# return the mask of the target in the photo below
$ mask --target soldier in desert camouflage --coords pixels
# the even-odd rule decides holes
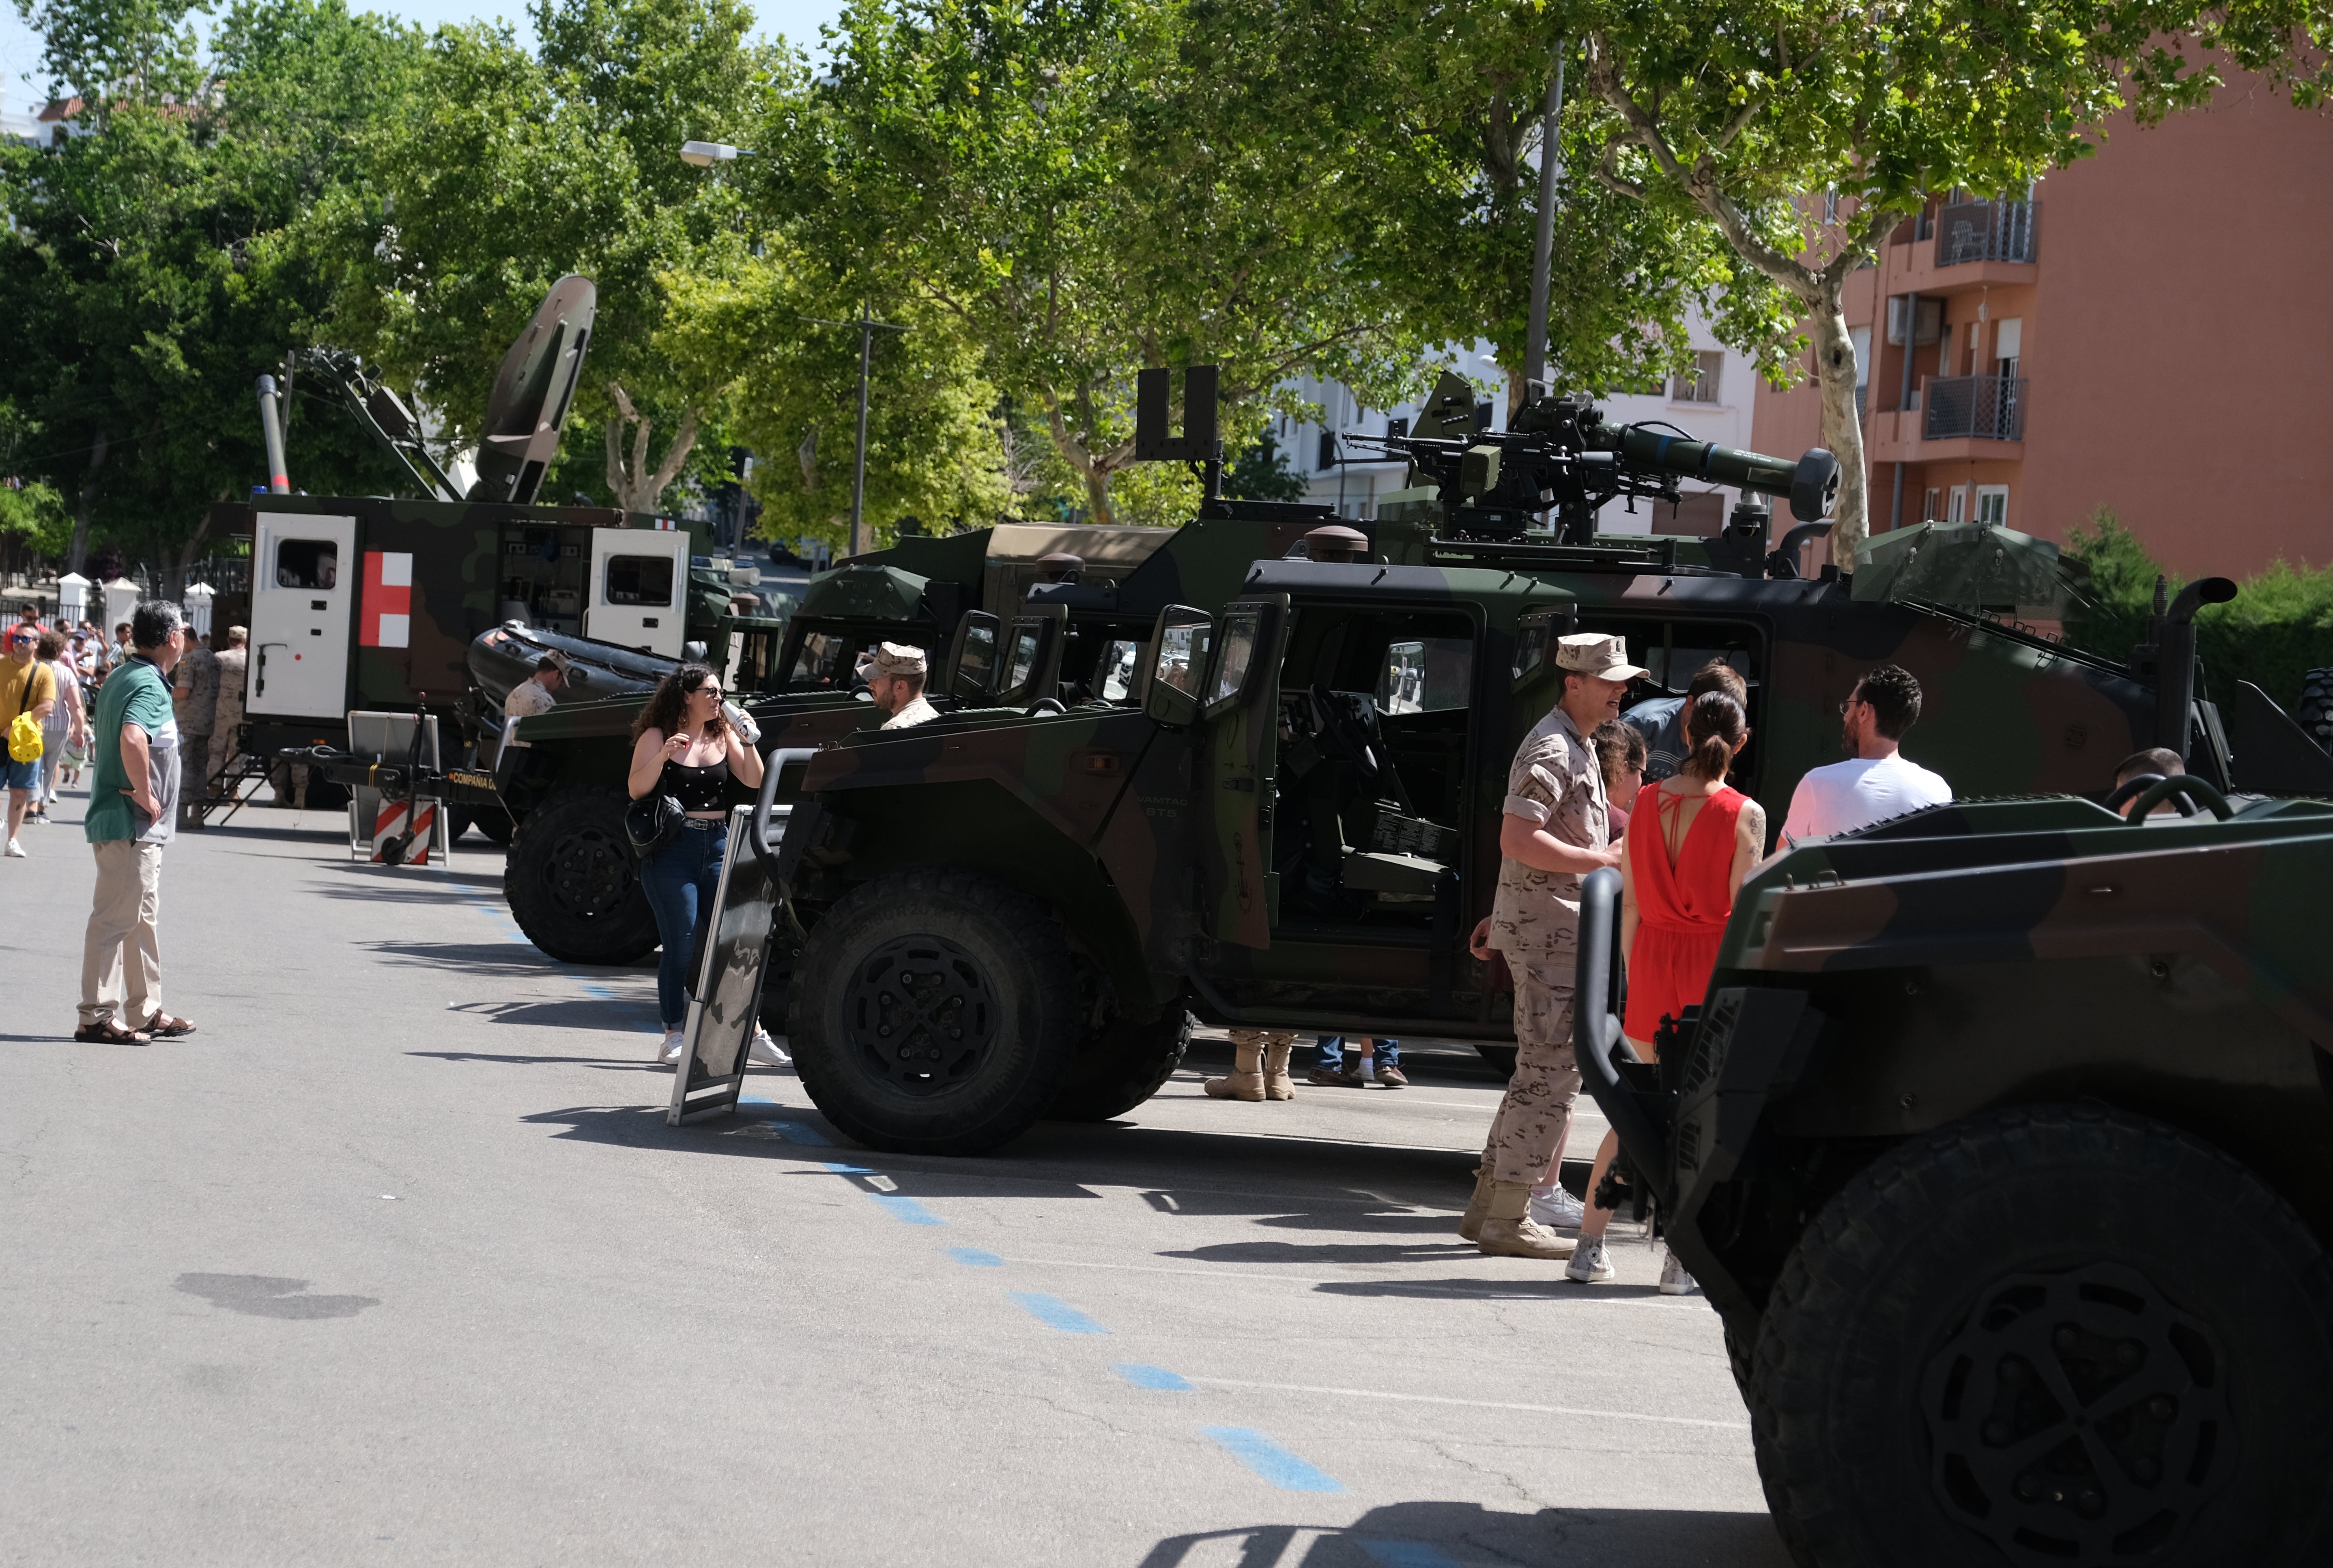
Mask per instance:
[[[1573,1050],[1572,1018],[1581,879],[1591,872],[1618,865],[1621,853],[1610,845],[1606,792],[1591,733],[1599,723],[1617,717],[1629,682],[1647,673],[1628,664],[1624,638],[1583,633],[1560,638],[1555,661],[1564,683],[1559,705],[1525,738],[1512,764],[1501,833],[1502,867],[1493,913],[1476,928],[1470,949],[1479,961],[1502,953],[1513,978],[1517,1066],[1491,1130],[1460,1233],[1487,1254],[1556,1260],[1570,1257],[1576,1245],[1529,1218],[1530,1195],[1567,1131],[1581,1082]]]

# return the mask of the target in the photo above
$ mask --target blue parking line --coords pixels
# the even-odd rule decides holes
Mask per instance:
[[[902,1195],[889,1194],[872,1194],[876,1201],[903,1223],[923,1226],[943,1226],[946,1221],[927,1209],[915,1199]]]
[[[1462,1568],[1455,1560],[1431,1545],[1418,1542],[1359,1540],[1356,1543],[1371,1560],[1386,1568]]]
[[[1225,1427],[1202,1427],[1201,1432],[1243,1463],[1253,1471],[1277,1489],[1317,1493],[1343,1493],[1347,1487],[1254,1429]]]
[[[841,1162],[830,1162],[823,1163],[823,1169],[831,1173],[845,1175],[868,1175],[873,1173],[869,1168]]]
[[[972,1267],[1003,1267],[1003,1259],[997,1255],[978,1249],[967,1248],[953,1248],[948,1249],[948,1256],[958,1263]]]
[[[1127,1382],[1139,1388],[1172,1391],[1193,1391],[1194,1385],[1179,1375],[1166,1369],[1137,1363],[1118,1363],[1114,1368]]]
[[[778,1131],[786,1142],[814,1147],[831,1147],[831,1140],[806,1123],[782,1119],[773,1119],[764,1123]],[[781,1102],[761,1095],[741,1096],[740,1105],[756,1105],[782,1109]]]
[[[1051,1296],[1032,1293],[1011,1293],[1010,1298],[1041,1321],[1063,1333],[1084,1334],[1107,1334],[1109,1331],[1085,1314]]]

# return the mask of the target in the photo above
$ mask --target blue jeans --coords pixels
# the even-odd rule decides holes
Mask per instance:
[[[1344,1045],[1342,1036],[1321,1036],[1317,1037],[1318,1066],[1332,1072],[1343,1070]],[[1398,1042],[1393,1039],[1378,1038],[1374,1041],[1374,1057],[1377,1062],[1386,1065],[1398,1065]]]
[[[684,1026],[695,967],[696,933],[699,913],[715,898],[728,838],[725,822],[703,830],[691,822],[673,841],[642,864],[639,875],[655,916],[661,948],[657,975],[660,1017],[667,1032]]]

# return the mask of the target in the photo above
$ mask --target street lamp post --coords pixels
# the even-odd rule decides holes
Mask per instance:
[[[856,444],[849,533],[849,553],[854,557],[867,550],[863,513],[868,431],[872,333],[878,330],[906,331],[911,329],[875,320],[868,306],[862,301],[861,315],[854,323],[804,317],[816,324],[858,327],[860,337],[860,358],[858,391]],[[679,152],[683,161],[700,168],[754,155],[751,150],[722,143],[691,140],[684,143]]]

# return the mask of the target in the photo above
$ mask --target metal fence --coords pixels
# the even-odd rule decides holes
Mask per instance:
[[[2039,203],[2022,200],[1956,204],[1941,209],[1936,225],[1936,265],[1942,267],[1984,261],[2031,263],[2037,259]]]
[[[2021,440],[2027,378],[1992,376],[1931,378],[1925,382],[1924,439],[1932,440],[1967,437],[2009,441]]]

